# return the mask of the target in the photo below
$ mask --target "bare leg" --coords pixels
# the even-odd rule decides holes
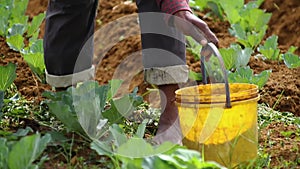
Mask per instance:
[[[181,132],[177,106],[175,104],[175,92],[178,88],[178,84],[171,84],[169,85],[161,85],[159,86],[161,101],[161,105],[162,113],[159,120],[159,125],[157,133],[155,137],[154,136],[154,141],[159,144],[164,143],[162,142],[169,141],[178,144],[183,144],[181,143],[182,139],[182,134]]]

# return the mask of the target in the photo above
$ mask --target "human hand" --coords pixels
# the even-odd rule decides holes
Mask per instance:
[[[213,43],[217,46],[218,44],[218,40],[215,34],[211,31],[206,23],[202,20],[189,11],[179,11],[174,14],[176,16],[178,16],[174,18],[174,23],[173,23],[175,27],[182,31],[185,35],[193,37],[195,40],[203,46],[206,46],[208,42],[212,42]]]

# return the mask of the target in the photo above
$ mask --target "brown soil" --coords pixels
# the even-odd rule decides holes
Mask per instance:
[[[269,106],[281,111],[289,111],[300,117],[300,68],[296,69],[288,69],[283,63],[267,62],[252,57],[249,65],[257,74],[263,70],[272,69],[272,74],[267,84],[261,91],[261,102],[268,104]],[[274,34],[279,35],[279,45],[283,52],[287,50],[292,45],[300,47],[300,0],[287,0],[283,1],[277,0],[265,0],[262,8],[269,12],[272,12],[272,18],[269,24],[268,36]],[[139,32],[138,28],[134,26],[130,29],[112,30],[107,36],[108,38],[117,32],[123,33],[129,31],[135,35],[120,41],[114,46],[104,49],[96,49],[96,54],[103,55],[101,63],[97,67],[96,79],[102,84],[106,83],[111,79],[114,74],[115,70],[122,61],[128,56],[135,53],[136,57],[141,57],[140,51],[141,49]],[[37,100],[37,103],[41,98],[41,93],[45,90],[51,90],[50,86],[45,84],[40,84],[34,76],[27,65],[19,54],[9,49],[3,38],[0,38],[0,57],[1,55],[0,66],[12,61],[17,64],[17,77],[15,84],[22,95],[31,100]],[[121,17],[136,13],[137,9],[133,3],[123,3],[124,0],[111,0],[109,1],[102,1],[99,5],[97,20],[97,30],[109,23]],[[284,142],[285,147],[274,146],[267,150],[273,155],[272,158],[280,158],[294,160],[299,152],[299,143],[297,152],[290,151],[290,145],[297,140],[286,143],[286,139],[281,137],[276,131],[286,130],[296,130],[292,127],[288,127],[278,124],[273,124],[261,132],[261,137],[260,144],[265,143],[268,130],[274,130],[270,137],[276,142]],[[227,47],[236,40],[228,34],[229,23],[223,22],[209,18],[203,18],[218,37],[220,41],[219,47]],[[48,0],[30,0],[27,12],[26,13],[31,17],[46,10]],[[144,93],[149,85],[143,82],[143,76],[142,72],[135,72],[134,78],[129,81],[130,85],[129,89],[138,86],[141,93]],[[199,63],[194,60],[189,54],[187,60],[188,65],[194,70],[199,71]],[[128,71],[133,70],[139,70],[140,65],[129,63],[124,65]],[[276,166],[276,159],[274,163],[272,160],[271,166]],[[43,35],[43,24],[41,30],[41,38]],[[205,14],[198,13],[201,18]],[[300,48],[296,53],[300,56]],[[123,76],[126,77],[128,75],[124,72]],[[102,51],[108,51],[103,54]]]
[[[265,148],[265,152],[271,157],[271,163],[270,168],[275,168],[271,166],[276,166],[279,168],[288,168],[282,163],[282,159],[285,159],[287,162],[297,164],[296,161],[299,160],[300,156],[300,147],[299,136],[298,136],[294,133],[284,135],[287,133],[299,130],[299,127],[298,127],[294,125],[286,125],[282,123],[272,123],[272,124],[263,129],[260,133],[259,140],[260,145]],[[295,168],[300,168],[300,166],[296,166],[298,167],[292,167]]]
[[[0,60],[0,65],[5,65],[10,62],[13,63],[17,64],[17,68],[16,72],[17,76],[16,80],[14,82],[19,92],[29,100],[34,100],[37,104],[42,98],[41,93],[45,91],[46,90],[50,90],[51,88],[50,86],[46,84],[42,84],[34,75],[31,71],[29,67],[20,54],[11,50],[6,43],[4,38],[0,37],[0,56],[3,56],[3,59]]]

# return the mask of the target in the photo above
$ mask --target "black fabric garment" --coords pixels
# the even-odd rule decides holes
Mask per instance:
[[[46,13],[46,22],[44,40],[44,56],[46,68],[47,72],[52,75],[67,75],[82,71],[90,68],[92,64],[93,48],[92,40],[87,42],[90,43],[86,49],[80,54],[82,48],[90,37],[91,38],[94,32],[94,21],[98,4],[98,0],[50,0],[48,5],[48,9]],[[78,60],[79,53],[82,57]]]
[[[59,76],[72,74],[91,68],[93,53],[93,45],[94,21],[98,4],[98,0],[50,0],[49,3],[46,15],[46,22],[44,40],[44,54],[46,69],[49,74]],[[149,19],[142,17],[145,15],[140,15],[140,24],[142,32],[146,29],[153,27],[158,28],[166,33],[142,33],[143,63],[145,68],[170,66],[177,65],[185,65],[185,48],[184,37],[182,34],[167,26],[163,17],[157,17],[153,19]],[[150,12],[161,13],[161,12],[155,0],[137,0],[137,4],[139,13]],[[181,38],[177,39],[172,36],[178,36],[178,33]],[[82,49],[85,44],[84,51]]]
[[[166,15],[163,14],[157,4],[156,0],[137,0],[137,4],[138,8],[140,25],[142,34],[141,36],[142,40],[143,56],[143,63],[145,68],[158,67],[162,67],[180,65],[186,65],[185,58],[186,54],[185,39],[183,34],[175,29],[171,27],[166,24]],[[148,33],[153,32],[155,33]]]

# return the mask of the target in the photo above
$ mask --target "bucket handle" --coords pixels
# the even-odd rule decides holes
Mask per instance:
[[[207,45],[203,46],[201,52],[200,51],[201,59],[201,64],[202,80],[204,84],[207,84],[207,78],[205,66],[204,62],[206,57],[210,57],[212,54],[216,56],[218,59],[220,63],[221,67],[224,77],[225,86],[226,94],[226,100],[225,107],[227,108],[231,108],[230,93],[229,87],[228,76],[225,67],[224,62],[220,53],[218,49],[214,44],[210,42],[211,43],[207,43]]]

